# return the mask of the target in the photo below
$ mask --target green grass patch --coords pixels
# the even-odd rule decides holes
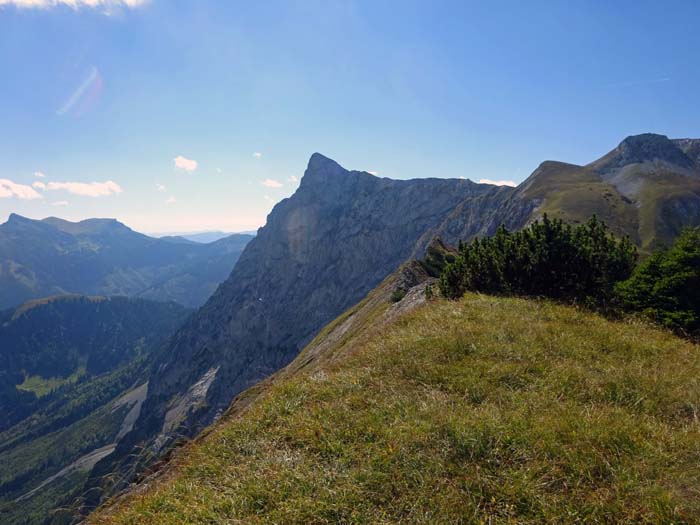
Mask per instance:
[[[468,295],[458,302],[436,300],[375,331],[371,337],[350,333],[342,342],[344,359],[324,361],[323,371],[309,367],[274,384],[266,395],[240,417],[222,420],[209,435],[179,451],[168,475],[91,516],[90,523],[107,524],[283,523],[288,524],[365,523],[563,524],[576,523],[698,523],[700,519],[700,352],[698,346],[638,322],[611,322],[588,312],[550,302]]]
[[[19,390],[33,392],[39,398],[46,396],[54,390],[62,386],[75,383],[86,373],[86,367],[83,362],[69,377],[55,377],[47,378],[36,375],[25,375],[24,381],[15,387]]]

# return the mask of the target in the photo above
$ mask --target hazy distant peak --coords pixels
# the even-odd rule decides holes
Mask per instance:
[[[73,222],[55,217],[49,217],[42,220],[43,223],[48,224],[66,233],[75,234],[87,234],[113,232],[134,232],[130,228],[113,218],[100,218],[88,219],[77,222]]]
[[[11,213],[8,218],[7,224],[8,223],[15,223],[30,222],[33,220],[15,213]]]

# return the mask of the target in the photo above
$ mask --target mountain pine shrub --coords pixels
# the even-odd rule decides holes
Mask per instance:
[[[440,277],[439,286],[443,295],[450,298],[458,298],[468,291],[508,295],[539,296],[594,305],[606,305],[614,299],[615,284],[629,278],[637,259],[637,250],[628,238],[616,239],[604,223],[594,216],[584,224],[574,227],[545,215],[541,221],[537,221],[521,231],[510,232],[502,225],[493,237],[475,239],[468,243],[460,243],[459,253],[453,262],[446,265]]]
[[[670,250],[658,250],[636,268],[631,277],[617,286],[617,291],[621,303],[627,310],[640,312],[666,327],[686,333],[700,333],[700,228],[685,229]]]

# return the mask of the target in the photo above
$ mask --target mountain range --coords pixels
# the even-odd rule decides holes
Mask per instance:
[[[210,243],[235,234],[231,232],[215,231],[203,231],[201,232],[173,233],[162,235],[154,235],[154,236],[162,239],[175,237],[198,243]],[[245,231],[241,232],[237,232],[237,234],[244,235],[255,235],[256,231]]]
[[[115,444],[115,448],[94,465],[78,499],[66,499],[60,505],[80,515],[133,482],[184,438],[192,438],[225,415],[235,397],[291,363],[325,326],[339,328],[338,339],[351,324],[328,324],[354,306],[406,261],[422,257],[436,236],[447,244],[493,234],[501,223],[510,229],[519,229],[545,214],[576,224],[595,214],[606,222],[617,235],[628,235],[643,253],[670,243],[684,226],[700,225],[700,139],[672,140],[660,135],[646,134],[627,138],[602,158],[582,166],[546,160],[517,188],[443,179],[392,180],[346,169],[318,152],[311,157],[297,192],[274,207],[265,225],[244,249],[230,274],[205,303],[179,327],[155,355],[148,371],[148,390],[135,423]],[[404,292],[420,284],[422,279],[411,272],[402,275]],[[191,248],[190,242],[167,239],[158,242]],[[64,512],[56,523],[67,518]],[[10,222],[23,222],[15,216]]]
[[[234,396],[290,362],[321,328],[360,300],[405,260],[422,256],[435,236],[449,244],[493,233],[501,223],[512,229],[520,228],[546,213],[576,224],[597,213],[617,234],[629,236],[644,251],[670,242],[684,226],[700,225],[700,163],[697,155],[699,140],[671,140],[663,136],[649,134],[627,138],[612,152],[584,167],[546,161],[517,188],[477,184],[467,180],[420,179],[403,181],[379,178],[365,172],[349,171],[320,154],[313,154],[296,193],[275,206],[265,225],[245,249],[231,275],[170,340],[162,362],[152,372],[143,412],[130,433],[119,443],[115,452],[96,465],[87,487],[103,489],[106,494],[123,487],[104,483],[105,475],[117,471],[129,480],[180,437],[191,437],[219,418],[226,410]]]
[[[136,232],[114,219],[90,219],[75,223],[52,217],[42,220],[31,220],[12,213],[6,223],[0,225],[0,309],[15,307],[28,300],[69,293],[112,296],[119,295],[166,301],[172,300],[188,307],[200,306],[229,274],[243,249],[252,236],[241,234],[232,235],[208,244],[197,243],[176,237],[157,239]]]

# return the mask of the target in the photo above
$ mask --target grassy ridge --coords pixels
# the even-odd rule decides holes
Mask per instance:
[[[548,161],[540,166],[524,189],[524,193],[527,198],[542,200],[542,204],[537,210],[537,217],[546,213],[553,218],[557,218],[574,225],[584,223],[594,214],[606,223],[618,237],[628,235],[637,244],[643,244],[644,239],[640,238],[638,211],[633,203],[620,194],[612,185],[605,182],[597,175],[590,170],[583,167],[558,162]],[[651,228],[643,234],[650,236],[654,234],[654,230]]]
[[[181,450],[168,474],[90,517],[90,524],[294,523],[697,523],[700,519],[700,423],[700,354],[698,347],[643,324],[611,322],[593,314],[549,302],[468,295],[459,302],[435,301],[374,330],[346,334],[328,354],[341,350],[344,358],[302,368],[278,381],[241,416],[222,421],[207,436]]]

